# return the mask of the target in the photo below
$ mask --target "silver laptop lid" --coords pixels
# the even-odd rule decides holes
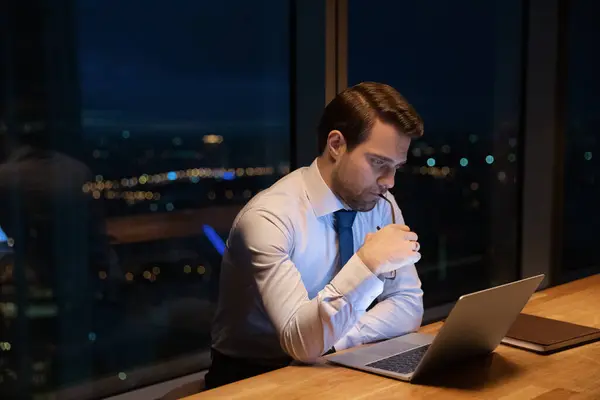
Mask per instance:
[[[498,346],[532,295],[546,276],[542,274],[461,296],[447,318],[415,372],[414,377],[452,359],[458,359],[490,353]]]

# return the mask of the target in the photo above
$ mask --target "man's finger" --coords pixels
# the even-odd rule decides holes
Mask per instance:
[[[394,227],[403,231],[410,232],[410,228],[406,225],[402,224],[395,224]]]
[[[404,239],[410,241],[416,241],[418,240],[418,236],[416,233],[412,232],[405,232],[403,235]]]

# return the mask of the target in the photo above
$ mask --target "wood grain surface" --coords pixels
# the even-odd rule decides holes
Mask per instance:
[[[187,397],[184,400],[221,399],[361,399],[442,399],[563,400],[600,400],[600,341],[549,355],[540,355],[519,349],[501,345],[488,357],[462,363],[417,384],[404,382],[329,364],[323,359],[319,364],[310,366],[292,366]],[[600,328],[600,274],[535,293],[523,311],[532,314]],[[420,328],[421,333],[436,333],[443,324],[439,322]]]

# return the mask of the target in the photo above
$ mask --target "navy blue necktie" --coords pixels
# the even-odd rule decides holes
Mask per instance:
[[[335,228],[338,234],[340,262],[340,267],[343,267],[354,254],[354,249],[352,227],[356,215],[356,211],[343,210],[339,210],[334,213],[335,221]]]

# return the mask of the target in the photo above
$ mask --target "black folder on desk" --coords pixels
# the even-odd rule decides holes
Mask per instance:
[[[591,342],[600,338],[600,329],[589,327],[552,319],[521,313],[511,327],[501,343],[543,354],[556,352],[565,349]]]

